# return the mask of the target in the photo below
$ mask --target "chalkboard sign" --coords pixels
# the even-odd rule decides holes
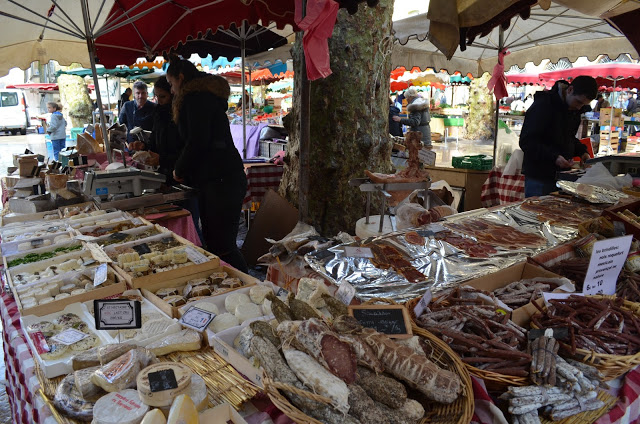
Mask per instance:
[[[131,247],[140,255],[140,256],[144,254],[151,253],[151,249],[149,247],[146,243],[144,243],[137,245]]]
[[[379,332],[394,338],[406,338],[411,337],[412,333],[409,316],[406,308],[401,305],[354,305],[349,307],[349,314],[356,318],[359,323],[365,327],[372,328]]]
[[[174,389],[178,387],[174,371],[171,369],[167,369],[154,372],[148,374],[150,386],[150,391],[153,393],[161,391],[170,390]]]

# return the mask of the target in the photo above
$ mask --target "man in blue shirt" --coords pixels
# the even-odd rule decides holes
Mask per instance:
[[[148,96],[147,85],[141,81],[136,81],[133,86],[134,96],[134,100],[125,102],[121,110],[119,117],[119,122],[127,126],[127,141],[130,142],[134,141],[134,137],[129,133],[133,128],[140,127],[144,130],[151,131],[153,126],[153,116],[156,104],[148,100]]]

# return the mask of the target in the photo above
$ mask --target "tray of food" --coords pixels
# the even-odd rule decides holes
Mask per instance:
[[[111,245],[116,245],[123,244],[139,240],[148,238],[155,235],[168,232],[162,227],[151,224],[143,224],[145,225],[138,226],[123,230],[110,232],[92,239],[91,241],[101,247],[105,247]]]
[[[54,244],[45,244],[44,240],[31,243],[32,246],[37,246],[39,243],[41,247],[35,247],[27,253],[21,253],[6,255],[3,257],[5,269],[9,269],[19,265],[38,262],[44,260],[49,259],[82,249],[82,242],[68,238],[64,238],[60,243]]]
[[[58,208],[59,213],[61,217],[66,218],[70,218],[75,216],[80,218],[90,216],[91,213],[99,210],[94,202],[83,202],[83,203],[67,206],[65,206]]]
[[[103,210],[99,210],[90,213],[89,216],[83,217],[73,216],[68,219],[67,222],[69,226],[75,229],[89,226],[108,225],[106,224],[132,219],[131,215],[126,212],[118,210],[114,210],[113,212],[108,212]]]
[[[65,227],[60,227],[54,232],[44,231],[43,234],[37,235],[31,235],[30,238],[23,238],[12,241],[0,243],[0,250],[3,256],[14,255],[23,252],[27,252],[44,247],[50,246],[69,241],[74,237],[73,231]]]
[[[42,237],[56,233],[61,233],[67,231],[68,227],[65,221],[54,221],[35,225],[34,224],[12,228],[5,228],[4,230],[0,230],[0,235],[3,244],[11,242]]]

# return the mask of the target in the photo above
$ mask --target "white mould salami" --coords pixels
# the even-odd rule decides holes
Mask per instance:
[[[289,366],[300,380],[315,393],[330,398],[334,407],[345,414],[349,412],[349,405],[348,400],[349,394],[349,390],[346,384],[340,379],[332,374],[316,361],[305,353],[297,350],[283,347],[283,352],[286,360]]]
[[[431,399],[441,403],[452,403],[458,396],[461,390],[461,381],[457,375],[447,370],[443,370],[424,356],[418,355],[409,347],[397,344],[389,337],[374,330],[366,328],[363,332],[362,338],[371,346],[388,373],[406,382],[412,387],[423,393]]]

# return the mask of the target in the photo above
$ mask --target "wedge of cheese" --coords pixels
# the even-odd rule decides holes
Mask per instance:
[[[145,414],[144,418],[140,424],[166,424],[166,419],[163,413],[158,409],[153,409]]]
[[[184,329],[176,333],[171,334],[162,339],[147,345],[147,349],[149,350],[157,356],[162,356],[173,352],[182,351],[190,351],[200,349],[202,337],[201,334],[194,330],[188,329]]]
[[[167,420],[167,424],[199,424],[198,412],[192,399],[188,395],[184,394],[177,397],[174,401],[171,407]]]

